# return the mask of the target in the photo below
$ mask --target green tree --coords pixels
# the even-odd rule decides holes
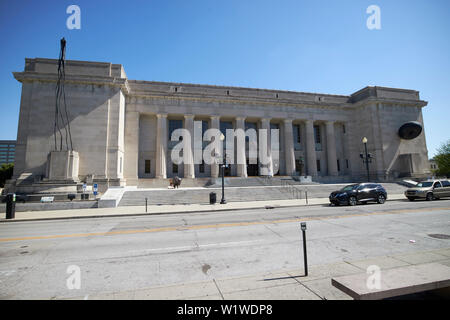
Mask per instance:
[[[14,165],[15,164],[11,163],[9,164],[3,164],[0,168],[0,188],[3,188],[6,181],[7,180],[12,178]]]
[[[450,177],[450,140],[447,140],[446,142],[442,144],[438,150],[438,152],[434,159],[436,161],[438,168],[435,172],[436,175]]]

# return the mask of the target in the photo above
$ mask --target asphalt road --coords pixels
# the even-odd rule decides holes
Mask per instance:
[[[264,273],[272,271],[297,269],[303,266],[300,221],[307,221],[308,260],[311,266],[347,260],[354,260],[386,255],[450,247],[450,240],[433,238],[430,234],[450,234],[450,199],[430,202],[389,201],[383,205],[374,204],[351,207],[339,207],[319,206],[257,210],[148,216],[0,223],[0,299],[57,299],[92,295],[104,292],[116,292],[142,289],[154,286]],[[70,266],[79,267],[81,278],[81,289],[69,291],[66,280],[70,277]]]

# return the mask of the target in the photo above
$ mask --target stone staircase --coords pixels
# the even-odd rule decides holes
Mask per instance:
[[[301,183],[288,176],[276,176],[274,177],[250,177],[246,178],[236,177],[225,177],[225,186],[236,187],[261,186],[277,186],[282,185],[284,181],[290,181],[297,184]],[[222,183],[222,179],[220,178],[198,178],[194,179],[182,178],[181,188],[187,188],[197,187],[214,188],[221,187]],[[170,183],[170,179],[139,179],[137,188],[167,188]]]
[[[148,205],[177,204],[209,204],[209,194],[212,192],[216,193],[217,202],[220,202],[221,196],[221,188],[204,188],[194,189],[189,189],[147,190],[128,191],[124,194],[118,206],[128,206],[145,205],[145,198],[148,198]],[[255,201],[262,200],[268,200],[293,199],[283,192],[282,188],[278,187],[251,187],[247,188],[237,187],[225,187],[225,197],[228,202]]]
[[[307,193],[308,198],[328,198],[330,193],[341,188],[347,184],[333,185],[320,184],[310,185],[304,185],[291,183],[287,186],[281,184],[268,186],[260,185],[240,187],[226,185],[225,190],[225,197],[228,202],[257,201],[268,200],[304,199]],[[179,204],[209,204],[209,194],[212,192],[216,193],[217,202],[220,202],[221,196],[221,186],[219,187],[200,188],[160,189],[137,189],[134,191],[126,191],[120,201],[119,206],[134,206],[145,205],[146,197],[148,205]],[[407,187],[394,183],[381,183],[385,188],[389,194],[402,194]],[[238,182],[234,181],[235,185]]]

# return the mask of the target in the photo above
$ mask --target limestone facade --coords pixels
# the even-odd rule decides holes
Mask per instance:
[[[271,165],[278,167],[280,176],[310,175],[317,182],[341,178],[358,179],[366,175],[360,154],[364,149],[361,139],[367,136],[369,152],[374,156],[369,171],[375,181],[430,173],[424,129],[414,140],[403,140],[398,135],[398,128],[408,121],[417,121],[423,125],[422,109],[428,103],[420,99],[418,91],[380,87],[366,87],[350,95],[336,95],[234,87],[132,80],[127,78],[122,65],[101,62],[67,61],[65,89],[74,149],[78,154],[78,175],[80,180],[91,174],[96,182],[105,186],[118,185],[137,185],[140,179],[165,179],[175,175],[188,178],[214,178],[219,176],[219,165],[194,164],[174,165],[170,160],[170,154],[175,142],[170,141],[170,133],[178,127],[193,131],[195,121],[201,121],[202,129],[213,128],[274,128],[279,129],[280,144],[279,162]],[[22,90],[15,160],[14,180],[35,176],[48,180],[49,155],[54,149],[53,125],[55,102],[55,86],[57,78],[57,60],[36,58],[25,60],[24,72],[14,72],[14,77],[22,83]],[[227,175],[244,177],[257,175],[261,172],[258,164],[236,165],[227,168]],[[203,144],[192,148],[204,148],[207,143]]]

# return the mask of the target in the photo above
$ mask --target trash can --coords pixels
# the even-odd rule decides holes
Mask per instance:
[[[16,195],[12,193],[8,193],[6,197],[6,219],[14,219],[15,217],[15,201]]]
[[[216,202],[216,193],[213,192],[212,191],[209,195],[210,204],[215,204]]]

